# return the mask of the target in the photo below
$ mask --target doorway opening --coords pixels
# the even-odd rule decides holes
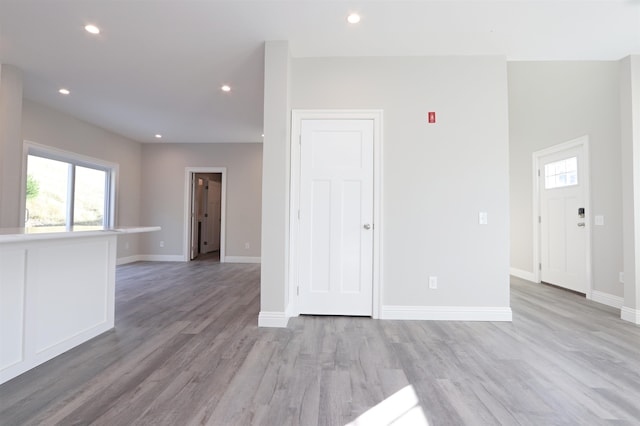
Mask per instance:
[[[543,282],[583,294],[590,299],[592,290],[591,275],[591,222],[588,137],[585,136],[533,153],[534,215],[534,277],[536,282]]]
[[[191,261],[195,260],[204,261],[225,262],[225,215],[226,193],[226,168],[187,168],[186,174],[185,227],[185,240],[184,245],[185,261]]]

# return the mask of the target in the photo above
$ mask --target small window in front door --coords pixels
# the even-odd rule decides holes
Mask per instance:
[[[549,163],[544,166],[545,174],[545,189],[551,189],[577,185],[578,183],[577,157],[572,157],[559,161]]]

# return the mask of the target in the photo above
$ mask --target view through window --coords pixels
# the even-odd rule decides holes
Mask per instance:
[[[561,188],[563,187],[577,185],[578,183],[577,157],[573,157],[558,161],[544,165],[545,173],[545,189]]]
[[[112,170],[103,166],[87,164],[73,159],[55,158],[49,158],[41,155],[29,154],[27,158],[27,179],[25,213],[25,226],[30,227],[71,226],[75,228],[89,226],[109,226],[110,186]]]

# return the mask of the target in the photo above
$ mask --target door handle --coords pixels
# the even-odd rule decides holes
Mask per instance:
[[[369,224],[364,224],[363,227],[366,231],[367,230],[371,229],[371,225]]]
[[[583,222],[579,223],[576,225],[579,227],[585,227],[585,223]]]

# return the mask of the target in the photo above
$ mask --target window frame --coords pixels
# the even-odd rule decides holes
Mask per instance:
[[[75,167],[79,166],[103,171],[106,173],[105,180],[105,200],[103,224],[103,228],[114,228],[116,221],[116,212],[117,178],[119,170],[118,164],[64,150],[24,140],[23,145],[22,168],[21,184],[20,223],[21,228],[25,226],[26,203],[27,167],[27,160],[29,155],[67,163],[72,166],[68,178],[71,182],[68,181],[67,190],[72,193],[67,206],[67,219],[66,227],[73,226],[74,193],[75,177]]]

